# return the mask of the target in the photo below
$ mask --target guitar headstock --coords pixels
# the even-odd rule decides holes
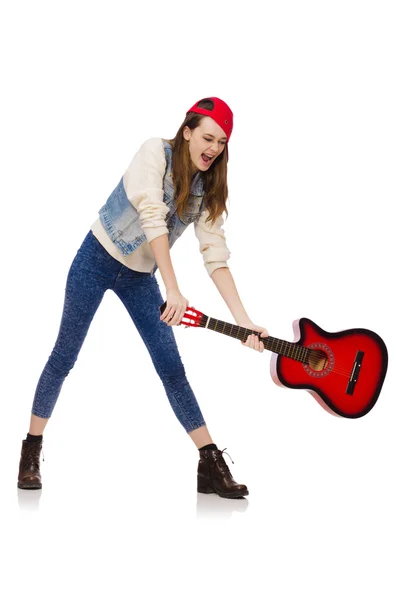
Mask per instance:
[[[191,326],[194,327],[200,327],[204,317],[203,313],[197,310],[193,307],[187,307],[187,308],[182,318],[181,323],[187,327]]]
[[[200,327],[201,324],[206,316],[204,314],[193,307],[187,307],[185,312],[179,325],[184,325],[187,327]],[[160,307],[161,314],[163,313],[166,307],[166,301]]]

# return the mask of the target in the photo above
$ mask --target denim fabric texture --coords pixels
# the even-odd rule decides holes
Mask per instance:
[[[92,320],[107,290],[112,290],[120,299],[126,308],[145,344],[157,372],[163,384],[170,404],[178,420],[188,433],[205,424],[199,405],[186,377],[185,370],[177,346],[172,327],[160,320],[159,306],[164,302],[156,278],[149,272],[137,272],[123,265],[113,258],[102,246],[90,230],[82,243],[70,267],[67,277],[63,310],[58,337],[38,382],[32,406],[32,414],[44,418],[49,418],[53,411],[65,379],[74,365],[76,361]],[[133,390],[131,386],[131,399],[133,402]]]
[[[128,199],[122,177],[118,184],[99,211],[99,217],[106,232],[121,254],[127,256],[145,241],[146,237],[140,224],[139,213]],[[168,239],[170,249],[188,226],[199,218],[204,208],[203,198],[204,194],[204,184],[201,172],[198,172],[192,180],[187,207],[184,214],[179,217],[176,210],[175,192],[171,174],[172,166],[172,146],[163,139],[163,144],[166,161],[166,167],[163,179],[163,187],[164,193],[163,200],[166,205],[170,209],[166,216],[166,224],[169,232]],[[158,267],[156,262],[150,274],[154,275]]]

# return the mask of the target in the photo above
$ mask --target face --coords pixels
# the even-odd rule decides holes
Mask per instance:
[[[223,129],[209,116],[205,116],[196,128],[192,130],[186,125],[183,132],[184,137],[189,143],[190,156],[196,171],[207,171],[216,159],[224,150],[227,141],[227,137]]]

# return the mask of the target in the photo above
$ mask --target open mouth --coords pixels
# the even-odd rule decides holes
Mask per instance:
[[[211,157],[205,154],[202,154],[201,157],[202,161],[207,165],[211,163],[214,157]]]

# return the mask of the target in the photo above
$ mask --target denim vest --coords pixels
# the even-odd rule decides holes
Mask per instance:
[[[140,225],[139,213],[127,198],[122,177],[117,186],[99,211],[100,220],[107,233],[120,252],[125,256],[131,253],[145,241],[146,237]],[[176,211],[176,201],[174,197],[174,188],[171,175],[172,161],[172,148],[169,142],[163,141],[166,163],[165,173],[163,179],[163,187],[164,193],[163,200],[169,209],[165,219],[168,230],[168,239],[170,248],[181,235],[188,225],[198,219],[204,207],[203,197],[204,193],[203,189],[204,184],[200,171],[196,174],[192,182],[186,212],[179,217]],[[158,268],[156,262],[151,272],[152,276]]]

